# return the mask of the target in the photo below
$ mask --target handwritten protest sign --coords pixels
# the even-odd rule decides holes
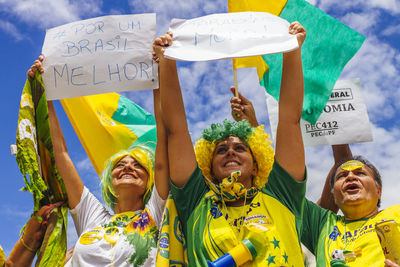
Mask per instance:
[[[372,141],[372,134],[366,106],[362,97],[360,79],[354,79],[350,80],[341,80],[336,83],[329,100],[324,109],[323,112],[315,124],[313,124],[301,119],[301,127],[304,144],[306,146],[318,146],[325,145],[346,144]],[[272,134],[275,138],[278,119],[278,103],[273,97],[267,94],[267,101],[268,111],[271,127]]]
[[[67,24],[47,30],[42,52],[45,57],[44,66],[45,70],[43,77],[48,100],[59,99],[110,92],[141,90],[158,88],[158,69],[152,58],[152,45],[156,32],[156,14],[141,14],[139,15],[123,15],[99,17]]]
[[[293,50],[299,46],[296,37],[288,33],[289,24],[286,20],[268,13],[260,12],[238,12],[236,13],[215,14],[188,20],[177,19],[173,19],[170,26],[170,30],[173,34],[173,45],[167,48],[165,52],[166,57],[179,60],[192,61],[199,61],[241,57],[278,53]]]

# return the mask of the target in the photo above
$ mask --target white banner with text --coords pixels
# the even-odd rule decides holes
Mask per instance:
[[[270,54],[279,53],[293,50],[298,47],[297,37],[288,33],[289,26],[289,22],[277,16],[263,12],[237,12],[233,13],[214,14],[189,20],[177,19],[173,19],[170,25],[170,30],[173,34],[173,45],[165,50],[165,56],[172,59],[187,61],[200,61],[242,57]]]
[[[150,14],[105,16],[74,22],[47,30],[41,54],[45,55],[43,80],[45,85],[47,99],[52,100],[111,92],[142,90],[147,90],[158,88],[158,66],[152,59],[152,43],[155,38],[156,30],[156,14]]]
[[[301,120],[301,127],[304,144],[306,146],[316,146],[342,144],[347,144],[363,142],[368,142],[373,140],[370,122],[368,117],[367,110],[362,94],[360,80],[358,79],[341,80],[336,83],[329,99],[321,115],[316,123],[312,124],[304,120]],[[278,103],[273,97],[266,93],[268,111],[272,134],[275,141],[278,119]]]

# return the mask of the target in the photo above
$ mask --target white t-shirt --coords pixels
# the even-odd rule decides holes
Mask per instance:
[[[161,227],[163,213],[166,201],[161,198],[154,185],[152,194],[144,210],[132,212],[125,212],[113,216],[107,210],[99,201],[85,186],[79,203],[74,209],[70,210],[71,215],[74,221],[76,230],[80,237],[75,246],[73,254],[71,258],[65,266],[147,266],[155,266],[157,251],[157,241],[153,236],[158,236],[158,232]],[[140,247],[139,253],[136,253],[135,247],[139,245]],[[133,264],[127,263],[133,256]]]

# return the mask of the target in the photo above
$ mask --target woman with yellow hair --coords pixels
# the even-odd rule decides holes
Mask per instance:
[[[304,88],[300,48],[284,54],[279,107],[279,122],[277,134],[275,157],[268,134],[264,133],[263,127],[252,128],[247,121],[234,122],[225,121],[221,124],[214,124],[205,130],[193,149],[188,129],[175,61],[165,58],[164,53],[165,49],[172,44],[172,33],[169,32],[153,41],[153,56],[159,64],[161,102],[167,134],[169,169],[172,195],[176,203],[178,214],[187,243],[188,266],[206,266],[219,259],[228,253],[232,255],[235,265],[258,266],[305,266],[299,240],[301,229],[301,216],[305,190],[305,166],[304,151],[299,122],[301,117]],[[289,33],[296,35],[300,47],[305,39],[305,30],[298,22],[290,24]]]
[[[113,213],[109,212],[100,202],[83,184],[68,154],[62,131],[57,118],[52,101],[48,102],[50,126],[55,158],[57,168],[65,184],[68,197],[68,205],[75,224],[76,231],[80,237],[76,245],[72,257],[65,266],[154,266],[156,257],[158,234],[162,221],[162,215],[169,190],[166,147],[166,137],[160,111],[159,91],[154,89],[154,109],[155,113],[158,139],[155,156],[153,150],[144,145],[133,146],[111,157],[101,177],[101,187],[105,203],[112,208]],[[43,72],[42,62],[44,57],[40,56],[28,73],[32,78],[36,70]]]

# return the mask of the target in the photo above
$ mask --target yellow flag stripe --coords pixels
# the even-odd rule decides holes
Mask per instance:
[[[60,100],[80,140],[96,171],[99,175],[103,171],[106,161],[113,155],[118,152],[129,147],[138,137],[126,126],[112,119],[113,115],[117,109],[120,95],[115,93],[107,93],[109,94],[94,95]]]
[[[229,12],[255,11],[258,12],[267,12],[271,14],[279,16],[286,4],[288,0],[228,0],[228,6]],[[260,81],[263,79],[264,73],[268,72],[269,67],[262,58],[261,56],[256,56],[252,57],[248,57],[238,58],[233,59],[233,69],[242,68],[256,67],[258,76]]]
[[[266,12],[270,13],[274,15],[279,15],[285,6],[287,1],[288,0],[228,0],[228,8],[229,12],[255,11],[258,12]]]

